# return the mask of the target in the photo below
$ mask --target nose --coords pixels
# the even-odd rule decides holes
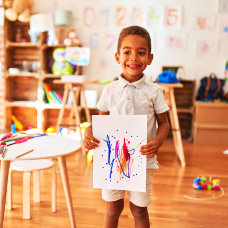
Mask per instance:
[[[132,52],[130,56],[130,61],[136,61],[137,59],[137,54],[134,52]]]

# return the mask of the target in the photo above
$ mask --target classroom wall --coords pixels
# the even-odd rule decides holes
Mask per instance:
[[[146,71],[148,79],[154,80],[161,71],[162,65],[180,65],[184,67],[184,78],[199,80],[203,76],[207,75],[214,71],[219,77],[224,78],[225,63],[228,58],[228,33],[221,32],[221,25],[228,24],[228,13],[224,13],[219,7],[220,1],[228,2],[225,0],[193,0],[189,1],[185,0],[161,0],[157,1],[139,0],[67,0],[63,1],[57,0],[40,0],[35,2],[34,10],[40,12],[47,12],[53,13],[55,9],[60,8],[73,10],[74,20],[73,28],[77,29],[79,36],[83,43],[83,45],[91,48],[91,60],[89,65],[85,67],[84,74],[88,75],[91,80],[98,79],[110,80],[117,76],[121,71],[119,65],[115,63],[114,56],[116,49],[118,35],[121,28],[133,24],[138,24],[147,28],[152,36],[154,49],[154,60],[152,64]],[[165,25],[166,7],[177,9],[182,12],[182,17],[179,15],[172,15],[173,11],[169,11],[171,16],[168,19],[171,25]],[[196,24],[201,19],[201,29]],[[176,18],[181,18],[176,24]]]

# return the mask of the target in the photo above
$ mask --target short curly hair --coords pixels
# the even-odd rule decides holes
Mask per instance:
[[[118,41],[117,50],[118,54],[120,51],[121,45],[124,38],[129,35],[138,35],[146,39],[147,40],[148,48],[148,55],[150,55],[151,51],[151,38],[149,32],[144,28],[139,26],[133,25],[135,26],[131,26],[123,28],[120,33]]]

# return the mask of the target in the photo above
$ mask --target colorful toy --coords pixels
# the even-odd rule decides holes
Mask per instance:
[[[77,33],[75,29],[70,29],[67,31],[66,38],[64,40],[64,44],[68,46],[80,46],[81,44],[81,42],[79,38],[78,37]]]
[[[75,66],[70,64],[69,62],[65,60],[65,48],[56,48],[53,52],[53,59],[50,63],[50,66],[53,74],[60,75],[73,74],[75,70]]]
[[[55,126],[51,126],[50,128],[49,126],[45,132],[46,133],[55,133],[56,131],[56,127]]]
[[[12,114],[11,118],[15,125],[16,125],[16,129],[20,131],[23,130],[24,127],[23,126],[21,122],[13,115]]]
[[[211,176],[207,182],[207,178],[203,176],[204,177],[199,178],[199,177],[194,178],[193,188],[199,190],[219,190],[220,188],[219,183],[220,185],[220,180],[218,179],[213,179],[211,182]]]

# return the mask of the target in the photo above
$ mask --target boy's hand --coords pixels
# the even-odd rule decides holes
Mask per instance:
[[[154,156],[158,151],[160,144],[158,141],[158,139],[157,141],[154,137],[154,139],[150,139],[147,144],[140,147],[140,151],[138,152],[141,152],[141,155],[146,155],[147,158],[150,158]]]
[[[92,127],[90,124],[90,126],[86,128],[84,136],[84,140],[85,148],[89,150],[96,148],[100,142],[100,141],[93,137],[92,131]]]

